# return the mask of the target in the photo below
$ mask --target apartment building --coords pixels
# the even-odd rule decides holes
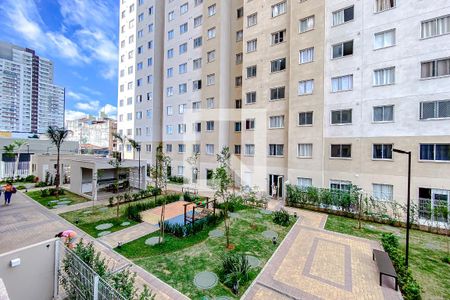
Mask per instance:
[[[64,123],[64,117],[65,95],[64,88],[57,86],[53,84],[53,63],[49,60],[36,55],[34,50],[17,46],[4,42],[0,42],[0,131],[19,133],[42,133],[46,131],[49,126],[55,126],[62,127]]]
[[[448,83],[450,72],[450,5],[443,0],[424,5],[419,1],[383,0],[312,0],[222,1],[218,0],[190,1],[171,0],[161,4],[160,11],[165,20],[154,26],[159,27],[160,51],[164,58],[161,68],[162,84],[152,89],[163,89],[159,102],[161,140],[153,139],[152,143],[163,142],[165,151],[172,157],[172,174],[203,180],[205,185],[215,165],[215,156],[225,144],[231,149],[236,181],[242,185],[256,186],[272,195],[285,196],[285,184],[346,189],[353,183],[382,201],[406,201],[407,156],[392,152],[394,148],[412,152],[412,198],[423,207],[449,204],[450,184],[444,175],[450,171],[450,87]],[[199,165],[194,168],[185,162],[195,151],[200,154]],[[134,2],[124,1],[122,12],[127,12]],[[127,123],[119,119],[119,125],[128,124],[130,134],[133,130],[133,122]],[[146,0],[139,2],[146,7],[155,5]],[[157,39],[151,33],[146,39]]]

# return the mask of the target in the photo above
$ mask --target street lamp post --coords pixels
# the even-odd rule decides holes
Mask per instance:
[[[139,143],[136,147],[136,151],[138,152],[138,170],[139,168],[138,175],[138,189],[141,190],[141,171],[140,158],[141,146]]]
[[[407,208],[406,237],[406,246],[405,263],[405,267],[408,268],[409,247],[409,239],[410,219],[410,204],[411,198],[410,200],[411,180],[411,151],[406,151],[398,149],[393,149],[393,152],[404,154],[408,155],[408,177],[407,198]]]

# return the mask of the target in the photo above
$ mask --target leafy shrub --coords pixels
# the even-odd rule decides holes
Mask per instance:
[[[188,183],[189,181],[188,179],[182,176],[168,176],[168,181],[172,183],[181,184]]]
[[[289,225],[290,223],[290,216],[288,212],[286,210],[282,209],[278,211],[275,211],[273,214],[273,221],[274,223],[285,227]]]
[[[224,256],[222,260],[222,280],[225,285],[232,289],[233,293],[237,295],[241,283],[245,283],[249,278],[248,274],[250,267],[247,259],[244,254],[238,254],[233,252]]]
[[[168,233],[180,238],[188,236],[204,230],[204,229],[216,224],[222,219],[221,216],[217,216],[212,214],[202,219],[195,221],[194,225],[190,224],[185,225],[177,224],[172,224],[166,221],[164,227],[164,232]]]
[[[217,205],[217,208],[224,210],[226,206],[227,205],[228,207],[228,211],[231,212],[235,212],[244,209],[248,207],[244,202],[244,199],[240,196],[233,196],[233,195],[228,199],[228,203],[226,204],[225,203],[221,203]]]
[[[20,185],[15,188],[18,190],[23,190],[27,188],[23,185]]]
[[[404,264],[405,260],[403,253],[399,247],[398,237],[390,233],[383,233],[381,240],[384,249],[388,254],[391,259],[398,276],[398,280],[401,291],[405,300],[421,300],[421,290],[420,286],[415,279],[414,279],[410,270],[406,268]]]
[[[44,189],[40,191],[40,196],[43,197],[48,197],[50,196],[49,189]]]
[[[134,220],[137,222],[142,222],[142,219],[140,215],[140,212],[157,207],[162,205],[165,199],[166,203],[167,204],[178,201],[180,197],[180,195],[176,194],[172,195],[167,195],[163,197],[160,197],[155,200],[153,199],[142,203],[132,204],[128,205],[125,210],[125,216],[126,216],[130,219]]]
[[[28,175],[25,179],[25,182],[35,182],[36,176],[32,175]]]
[[[46,187],[47,185],[47,183],[42,181],[41,182],[37,182],[35,185],[35,187]]]

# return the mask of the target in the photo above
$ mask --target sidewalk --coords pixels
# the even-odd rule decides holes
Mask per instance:
[[[96,239],[98,241],[106,245],[112,249],[116,247],[120,241],[123,245],[124,244],[159,230],[160,227],[144,222],[138,224],[107,235]]]

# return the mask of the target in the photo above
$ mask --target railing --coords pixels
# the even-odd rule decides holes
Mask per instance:
[[[58,295],[60,291],[65,293],[68,299],[73,300],[127,300],[125,298],[102,278],[91,268],[85,263],[71,250],[64,246],[60,246],[61,252],[59,263],[57,287]],[[62,286],[62,291],[58,288]]]

